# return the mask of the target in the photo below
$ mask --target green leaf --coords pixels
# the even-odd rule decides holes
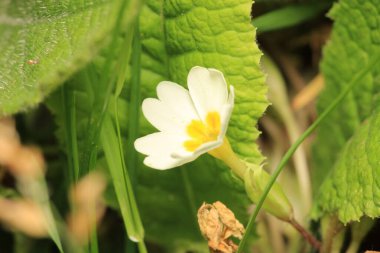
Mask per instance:
[[[318,104],[318,112],[322,112],[342,91],[349,82],[362,69],[368,66],[373,59],[380,56],[380,33],[378,29],[378,15],[380,8],[376,1],[365,1],[365,2],[346,0],[342,0],[340,3],[335,5],[330,14],[334,18],[335,22],[331,39],[324,51],[324,57],[321,66],[322,71],[325,78],[325,88],[320,97]],[[376,97],[380,92],[380,65],[376,64],[375,66],[371,66],[372,70],[355,86],[351,93],[344,100],[330,115],[328,119],[323,122],[318,130],[318,136],[314,146],[313,155],[313,187],[316,191],[326,176],[333,167],[335,162],[344,146],[364,120],[370,116],[374,108],[379,105],[378,101]]]
[[[262,54],[255,43],[255,32],[250,23],[250,15],[251,1],[244,0],[204,1],[198,1],[194,3],[185,0],[178,6],[170,1],[163,1],[163,7],[155,1],[147,1],[147,7],[143,10],[141,22],[142,45],[143,49],[142,62],[143,69],[141,82],[145,89],[144,96],[156,96],[155,88],[160,80],[170,80],[178,83],[186,87],[186,80],[189,70],[196,65],[215,68],[223,72],[228,83],[234,86],[236,90],[236,99],[234,111],[228,131],[228,135],[235,151],[251,162],[258,163],[262,162],[263,158],[254,142],[259,133],[255,126],[268,104],[266,97],[267,89],[264,83],[265,78],[259,66],[260,58]]]
[[[257,164],[262,162],[263,158],[254,142],[260,132],[255,128],[258,119],[268,105],[266,97],[267,89],[264,83],[264,77],[258,65],[262,54],[255,43],[255,31],[250,22],[251,1],[231,0],[225,1],[181,1],[181,5],[170,1],[148,1],[141,15],[142,19],[140,24],[143,53],[141,63],[143,68],[141,77],[143,97],[156,97],[155,87],[162,80],[174,81],[186,87],[187,74],[192,67],[197,65],[219,69],[223,72],[228,83],[234,85],[236,92],[236,103],[227,134],[233,148],[242,158]],[[183,168],[186,172],[193,189],[193,203],[188,203],[184,183],[179,180],[180,173],[178,169],[163,172],[143,168],[138,189],[142,218],[146,223],[147,237],[156,242],[170,245],[184,243],[174,239],[199,240],[199,231],[194,221],[195,215],[189,208],[193,205],[199,207],[204,200],[209,202],[220,200],[233,210],[242,223],[247,219],[246,208],[249,202],[244,192],[243,184],[238,186],[226,166],[205,155],[199,159]],[[143,133],[153,132],[152,128],[145,127]],[[164,223],[166,229],[161,228]],[[153,209],[161,211],[152,212]]]
[[[322,112],[345,88],[363,69],[370,70],[356,84],[351,92],[320,126],[313,152],[314,158],[314,172],[313,176],[314,188],[319,189],[313,212],[314,218],[320,218],[324,213],[338,214],[340,220],[345,223],[359,219],[364,215],[372,217],[380,216],[379,210],[375,210],[379,203],[379,184],[380,176],[377,172],[379,168],[379,161],[377,156],[379,139],[378,134],[379,115],[378,111],[380,90],[380,66],[378,62],[380,55],[380,34],[377,21],[374,15],[380,11],[380,6],[374,1],[367,1],[362,3],[358,1],[342,0],[339,4],[335,5],[330,14],[335,20],[331,41],[326,47],[321,68],[326,80],[326,87],[318,102],[318,111]]]
[[[323,213],[337,213],[339,220],[345,223],[353,221],[359,221],[364,215],[373,218],[380,216],[380,169],[380,157],[378,153],[380,149],[380,109],[359,127],[351,139],[344,147],[334,167],[321,187],[315,212],[316,215]]]
[[[0,6],[0,106],[0,116],[7,115],[25,110],[30,107],[34,106],[43,100],[45,96],[95,56],[101,47],[108,42],[110,32],[114,25],[121,4],[121,0],[90,0],[86,1],[72,0],[60,1],[62,2],[46,1],[1,1]]]

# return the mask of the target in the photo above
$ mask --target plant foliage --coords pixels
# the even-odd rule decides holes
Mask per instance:
[[[376,153],[379,147],[372,142],[376,140],[377,133],[372,129],[377,123],[377,115],[376,111],[379,107],[380,82],[380,66],[376,60],[380,58],[380,34],[378,28],[378,15],[380,8],[376,1],[349,1],[343,0],[331,10],[330,14],[335,20],[331,41],[325,48],[323,61],[321,66],[326,82],[326,87],[319,100],[318,111],[322,112],[355,76],[361,69],[366,68],[370,70],[364,78],[359,81],[352,91],[322,124],[318,132],[318,137],[314,147],[314,172],[313,181],[316,188],[321,185],[317,199],[315,215],[319,216],[325,213],[337,213],[341,221],[346,223],[360,218],[364,215],[375,217],[379,216],[380,212],[373,210],[378,204],[378,193],[380,176],[377,172],[380,166]]]

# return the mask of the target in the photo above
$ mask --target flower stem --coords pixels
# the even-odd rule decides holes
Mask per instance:
[[[343,225],[338,219],[339,218],[335,215],[326,215],[322,217],[321,222],[321,232],[323,244],[320,250],[321,253],[325,253],[340,252],[340,249],[344,239],[345,229]],[[333,249],[335,248],[336,250]]]
[[[239,158],[237,156],[234,151],[233,151],[227,138],[225,138],[223,144],[219,147],[213,150],[209,151],[209,154],[223,161],[226,165],[230,167],[233,172],[243,180],[244,180],[245,171],[247,170],[247,165]]]
[[[229,166],[233,172],[243,180],[244,180],[244,176],[247,169],[248,169],[247,164],[242,161],[235,153],[232,149],[227,138],[225,138],[223,143],[220,147],[209,152],[213,156],[221,160]],[[314,248],[319,249],[321,244],[318,240],[303,227],[292,217],[292,218],[283,221],[290,223]]]
[[[301,225],[293,218],[289,222],[308,242],[311,246],[318,250],[319,250],[321,246],[321,242],[319,241],[311,234]]]

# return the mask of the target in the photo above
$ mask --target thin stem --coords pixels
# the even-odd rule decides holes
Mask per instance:
[[[145,244],[143,240],[142,240],[138,242],[138,245],[139,253],[147,253],[147,250]]]
[[[230,167],[233,172],[237,175],[243,180],[244,180],[245,171],[248,169],[246,164],[240,159],[236,155],[233,151],[231,147],[227,138],[225,138],[224,143],[220,147],[209,152],[210,154],[219,159],[220,159]],[[305,238],[314,248],[319,249],[321,243],[316,239],[304,228],[293,218],[289,219],[283,221],[288,222]]]
[[[333,247],[334,245],[338,246],[344,241],[342,240],[337,240],[338,235],[343,232],[344,235],[344,231],[345,232],[343,224],[339,221],[337,216],[336,215],[328,216],[330,215],[322,217],[321,222],[321,232],[322,236],[323,244],[320,250],[321,253],[327,253],[334,252]],[[338,242],[341,241],[340,243]]]
[[[281,77],[279,70],[269,57],[267,57],[262,59],[266,71],[269,75],[267,80],[269,88],[269,93],[268,95],[270,100],[273,104],[273,108],[277,111],[285,126],[291,143],[292,144],[299,138],[300,132],[294,115],[291,109],[287,94],[285,82]],[[299,185],[303,203],[306,210],[309,210],[311,206],[311,196],[312,198],[309,170],[307,163],[306,154],[304,148],[301,146],[295,153],[293,158],[295,170]]]
[[[97,229],[96,214],[94,213],[90,214],[93,216],[91,220],[93,220],[93,226],[92,230],[90,234],[90,252],[93,253],[98,253],[99,251],[98,246],[98,242]],[[94,211],[96,207],[92,207],[93,209]]]
[[[307,211],[311,208],[311,201],[312,195],[310,175],[308,166],[307,162],[306,153],[304,147],[301,145],[294,155],[293,158],[295,170],[298,182],[301,192],[302,200]],[[282,113],[282,118],[289,136],[291,144],[295,143],[295,141],[300,137],[300,132],[298,127],[294,116],[291,111],[289,106],[285,106],[287,108],[283,110],[287,113]]]
[[[359,221],[361,222],[355,222],[351,224],[351,241],[347,250],[346,253],[353,253],[358,252],[358,250],[363,239],[372,228],[375,222],[374,220],[366,217],[364,217]]]
[[[85,165],[82,169],[82,174],[85,174],[93,168],[95,167],[97,159],[99,142],[101,132],[104,118],[107,112],[112,93],[116,87],[115,81],[116,77],[113,73],[112,68],[113,65],[112,62],[115,58],[118,40],[123,27],[123,19],[125,11],[128,6],[129,1],[123,0],[120,4],[120,8],[114,27],[111,41],[109,46],[108,57],[107,56],[105,62],[103,65],[102,73],[101,77],[99,81],[99,87],[101,87],[99,94],[102,98],[97,101],[98,103],[94,104],[94,110],[96,114],[93,121],[89,122],[89,130],[88,137],[86,140],[86,147],[87,151]],[[132,27],[133,23],[130,21],[125,27]],[[136,16],[130,15],[134,18]]]
[[[130,101],[128,111],[128,127],[127,152],[128,158],[127,162],[127,166],[129,170],[132,183],[133,187],[135,187],[137,183],[137,174],[138,170],[137,153],[134,147],[134,141],[138,138],[139,134],[140,101],[141,99],[140,83],[141,71],[141,42],[140,38],[139,23],[137,19],[134,29],[134,34],[132,43],[131,62],[131,72],[132,74],[130,84]]]
[[[71,182],[69,183],[76,183],[78,179],[79,173],[79,163],[78,148],[76,126],[76,101],[74,92],[70,90],[70,89],[66,83],[61,90],[62,108],[64,112],[64,117],[65,129],[64,127],[66,141],[67,151],[67,157],[68,161],[70,178]]]
[[[46,220],[48,233],[53,241],[56,245],[60,253],[64,253],[60,235],[58,230],[57,223],[53,213],[51,204],[49,201],[49,194],[47,185],[44,177],[41,176],[29,181],[23,182],[18,186],[23,195],[32,199],[36,203],[38,204],[42,211]]]
[[[362,79],[367,73],[371,71],[374,65],[379,61],[380,57],[377,57],[372,61],[356,75],[346,87],[340,94],[322,113],[316,120],[298,139],[288,150],[279,164],[276,170],[271,177],[271,178],[265,189],[263,194],[260,199],[247,225],[245,234],[240,243],[237,253],[241,253],[242,252],[248,237],[253,227],[254,222],[270,190],[283,169],[294,153],[297,149],[303,142],[323,121],[337,106],[347,95],[352,89],[358,81]]]
[[[306,230],[294,219],[293,219],[288,222],[307,240],[309,244],[313,246],[314,248],[319,250],[321,246],[321,243],[311,234]]]
[[[197,229],[198,227],[198,223],[195,217],[197,217],[197,209],[193,188],[189,178],[189,176],[185,166],[182,166],[179,171],[180,171],[186,194],[189,204],[192,213],[192,217],[194,217],[194,224]]]
[[[70,123],[69,121],[70,127],[70,136],[71,142],[70,140],[71,149],[71,153],[73,162],[74,182],[77,182],[78,180],[79,175],[80,171],[79,165],[78,146],[77,139],[76,118],[76,98],[74,92],[72,92],[70,97],[69,100],[69,109]]]

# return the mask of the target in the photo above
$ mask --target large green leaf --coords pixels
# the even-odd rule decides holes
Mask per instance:
[[[143,50],[142,61],[142,84],[144,88],[144,97],[155,96],[155,87],[161,80],[170,80],[186,86],[186,78],[189,70],[196,65],[215,68],[221,70],[225,75],[227,82],[235,86],[236,92],[236,104],[228,131],[228,136],[235,151],[244,158],[255,163],[261,163],[263,159],[254,142],[258,135],[256,127],[257,120],[262,114],[268,104],[266,96],[267,89],[264,84],[264,77],[260,69],[259,64],[261,53],[255,43],[255,30],[250,24],[250,16],[251,0],[225,0],[223,1],[182,1],[179,5],[174,1],[147,1],[147,5],[141,16],[141,29]],[[197,239],[199,235],[193,221],[195,215],[189,211],[190,207],[186,200],[183,183],[177,179],[181,176],[179,169],[163,172],[150,169],[143,169],[139,187],[140,205],[143,210],[142,218],[146,222],[146,229],[151,239],[160,242],[176,243],[172,236],[178,238]],[[193,189],[195,206],[199,207],[203,201],[212,201],[221,200],[234,211],[244,223],[246,216],[246,208],[248,201],[242,188],[238,191],[233,189],[235,183],[230,182],[232,178],[227,169],[220,163],[206,156],[191,164],[187,165],[185,169]],[[161,227],[164,223],[167,229],[163,231]],[[160,210],[155,212],[150,211],[153,209]]]
[[[380,33],[378,27],[379,21],[378,14],[380,11],[380,6],[376,0],[370,1],[362,1],[340,0],[342,1],[334,6],[330,14],[335,19],[331,40],[325,48],[323,61],[321,65],[322,71],[325,78],[326,87],[318,102],[318,112],[322,112],[342,91],[349,82],[363,67],[368,67],[368,64],[376,57],[380,56]],[[318,137],[314,146],[314,156],[313,177],[314,189],[318,188],[327,174],[332,169],[340,151],[351,137],[355,131],[361,124],[371,113],[376,104],[375,96],[380,93],[380,64],[373,67],[371,72],[356,85],[353,90],[322,124],[318,130]]]
[[[92,0],[84,1],[76,0],[54,1],[35,1],[13,0],[11,1],[0,1],[0,116],[22,111],[41,102],[46,95],[96,55],[97,51],[107,42],[110,32],[114,26],[117,15],[120,9],[121,0]]]
[[[250,17],[249,12],[252,2],[245,0],[199,1],[194,2],[183,0],[180,5],[175,1],[148,1],[146,6],[141,15],[141,29],[143,50],[142,61],[142,84],[145,89],[144,96],[156,96],[155,87],[161,80],[170,80],[186,86],[186,78],[189,71],[193,66],[213,67],[223,72],[228,83],[234,85],[236,92],[236,103],[228,133],[230,139],[235,150],[251,162],[261,163],[263,159],[254,142],[260,132],[255,128],[258,119],[268,105],[266,97],[267,88],[264,83],[264,76],[259,67],[260,58],[262,54],[255,43],[255,30],[250,24]]]
[[[380,35],[378,26],[380,7],[376,1],[361,1],[341,0],[339,4],[335,5],[330,14],[335,20],[332,36],[331,40],[324,51],[324,58],[321,66],[326,82],[326,87],[318,102],[318,111],[322,112],[337,97],[362,69],[369,69],[368,73],[361,79],[347,96],[321,125],[318,131],[317,141],[314,146],[314,170],[313,176],[314,188],[320,187],[314,211],[314,216],[319,217],[326,213],[338,214],[340,220],[346,223],[353,220],[358,220],[363,214],[374,218],[380,215],[378,207],[379,203],[378,193],[380,189],[379,161],[375,153],[379,151],[379,146],[375,143],[378,138],[374,127],[379,124],[378,115],[375,111],[379,108],[380,80],[380,67],[378,59],[380,59]],[[364,121],[369,118],[369,122]]]
[[[174,81],[186,86],[186,78],[189,70],[196,65],[216,68],[224,72],[227,82],[234,85],[236,92],[236,103],[228,133],[232,146],[242,158],[254,163],[261,163],[264,159],[260,153],[255,142],[259,133],[256,127],[257,121],[267,106],[266,94],[267,90],[259,64],[261,53],[255,43],[255,31],[250,22],[251,0],[199,1],[166,1],[148,0],[142,11],[140,21],[140,32],[142,48],[141,59],[141,89],[143,97],[156,97],[156,85],[163,80]],[[196,209],[205,201],[211,202],[220,200],[233,210],[238,218],[244,223],[247,219],[247,208],[250,202],[246,196],[243,184],[233,176],[223,164],[205,155],[196,161],[185,166],[167,171],[158,171],[139,165],[139,175],[137,187],[137,198],[147,240],[171,249],[170,252],[192,250],[196,252],[207,252],[208,248],[201,237],[196,220]],[[74,90],[76,101],[76,118],[79,146],[86,135],[88,118],[97,98],[87,95],[99,92],[98,83],[92,81],[86,85],[79,85],[91,71],[90,66],[76,76],[66,88]],[[127,108],[130,102],[129,86],[127,85],[118,101],[119,105],[119,121],[123,136],[127,138],[128,117],[126,116]],[[62,129],[65,125],[65,119],[60,100],[60,93],[55,93],[49,103],[56,116],[58,124],[61,128],[58,135],[62,141],[64,136]],[[141,117],[141,135],[156,131]],[[107,200],[117,206],[110,195]],[[142,164],[142,156],[139,156],[139,164]],[[89,102],[89,96],[96,100]],[[131,155],[126,153],[127,159]]]
[[[380,158],[379,154],[380,146],[380,110],[374,114],[358,128],[351,140],[345,145],[334,167],[321,187],[317,205],[317,213],[337,213],[338,217],[344,224],[353,221],[358,221],[364,215],[368,216],[372,218],[380,216]]]

